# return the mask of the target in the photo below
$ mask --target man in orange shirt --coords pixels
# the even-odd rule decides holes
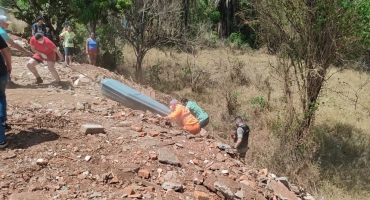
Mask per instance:
[[[186,107],[182,105],[175,99],[172,99],[170,103],[170,108],[172,111],[172,113],[165,118],[167,118],[171,120],[176,120],[180,122],[184,127],[187,130],[191,133],[194,134],[198,134],[201,130],[199,122],[190,112]]]

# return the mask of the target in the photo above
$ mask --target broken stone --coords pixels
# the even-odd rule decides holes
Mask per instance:
[[[132,124],[131,129],[137,132],[142,132],[142,126],[138,125],[133,125]]]
[[[193,177],[194,175],[193,182],[198,185],[199,185],[203,183],[203,176],[201,174],[195,173],[194,173]]]
[[[214,187],[214,183],[217,179],[215,175],[211,174],[204,180],[203,185],[209,189],[210,191],[215,192],[216,192],[216,188]]]
[[[124,188],[123,191],[124,194],[129,195],[134,194],[134,191],[132,186],[128,186]]]
[[[157,131],[151,131],[147,133],[152,137],[155,137],[159,135],[160,133]]]
[[[235,197],[235,193],[237,192],[235,186],[235,182],[231,180],[224,177],[221,177],[221,178],[214,182],[214,187],[224,195],[231,199],[234,199]]]
[[[231,149],[231,146],[220,142],[218,142],[217,145],[218,148],[223,150],[230,149]]]
[[[119,181],[117,177],[113,177],[113,178],[110,182],[111,184],[115,184],[120,182]]]
[[[37,160],[36,163],[37,165],[44,166],[48,164],[48,161],[45,159],[41,159],[41,158]]]
[[[138,137],[142,137],[146,136],[146,132],[138,132]]]
[[[198,191],[194,191],[194,196],[196,200],[208,200],[210,199],[208,194],[204,192]]]
[[[138,173],[138,176],[142,178],[147,179],[150,177],[150,172],[148,170],[144,169],[140,169]]]
[[[290,191],[290,185],[288,181],[287,177],[280,177],[276,179],[278,181],[285,185]]]
[[[281,199],[292,200],[298,200],[298,197],[293,193],[295,192],[289,191],[289,190],[283,183],[273,180],[267,185],[267,186],[272,189],[277,196]]]
[[[9,152],[4,154],[3,153],[2,157],[4,160],[9,159],[15,158],[16,156],[17,155],[13,152]]]
[[[89,161],[91,158],[91,156],[87,156],[83,159],[86,161]]]
[[[77,102],[76,107],[77,110],[84,110],[85,108],[84,104],[83,104],[79,102]]]
[[[129,198],[141,198],[142,196],[143,195],[139,193],[135,193],[137,194],[128,195]]]
[[[230,174],[229,173],[229,171],[227,170],[223,170],[222,169],[221,174],[226,175]]]
[[[176,155],[172,153],[172,151],[168,149],[159,149],[158,154],[158,158],[159,162],[173,165],[178,166],[180,165],[180,163]]]
[[[83,132],[85,134],[91,134],[100,133],[104,133],[104,127],[100,125],[86,124],[85,124],[81,126],[81,132]]]
[[[183,187],[181,183],[175,182],[165,182],[162,184],[162,188],[166,190],[171,190],[178,191],[182,189]]]
[[[88,197],[90,198],[95,198],[100,197],[103,195],[99,192],[95,192]]]

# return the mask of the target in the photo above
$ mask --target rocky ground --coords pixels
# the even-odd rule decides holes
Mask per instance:
[[[53,79],[46,67],[37,67],[44,81],[41,85],[32,85],[34,78],[25,66],[29,58],[25,57],[13,57],[13,79],[20,87],[13,89],[7,89],[8,111],[8,122],[13,128],[7,135],[9,147],[1,152],[0,165],[0,199],[18,200],[23,199],[175,199],[194,199],[198,200],[217,199],[303,199],[307,200],[314,199],[305,190],[288,182],[286,178],[276,176],[265,169],[257,169],[243,164],[227,150],[228,145],[220,143],[213,138],[211,133],[203,132],[195,136],[187,133],[180,128],[148,112],[130,110],[100,95],[100,82],[102,78],[114,78],[167,104],[169,97],[163,94],[155,93],[149,88],[145,88],[106,70],[92,66],[75,64],[69,68],[56,64],[63,82],[63,88],[56,88],[51,85]],[[88,77],[81,77],[79,72],[84,74]]]

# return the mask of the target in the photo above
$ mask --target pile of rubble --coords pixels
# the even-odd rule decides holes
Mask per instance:
[[[290,183],[285,177],[278,177],[266,169],[257,169],[242,163],[229,151],[230,147],[215,140],[211,134],[203,130],[199,135],[189,134],[178,126],[151,113],[133,110],[123,107],[116,102],[107,99],[99,94],[98,75],[113,78],[117,76],[98,67],[81,77],[77,72],[60,73],[63,80],[69,79],[71,86],[61,89],[50,87],[24,87],[7,91],[9,106],[9,122],[14,127],[7,135],[9,146],[1,155],[0,166],[0,199],[18,200],[23,199],[165,199],[203,200],[212,199],[269,199],[310,200],[315,199],[302,188]],[[75,80],[91,76],[91,82],[85,80],[83,85],[73,86]],[[27,76],[21,72],[23,65],[15,66],[15,71],[26,81]],[[42,68],[40,73],[47,73],[47,69]],[[101,70],[95,75],[91,73]]]

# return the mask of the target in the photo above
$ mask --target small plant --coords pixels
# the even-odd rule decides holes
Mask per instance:
[[[254,104],[252,105],[256,104],[260,105],[261,108],[265,108],[267,104],[266,103],[265,99],[261,96],[257,97],[256,97],[251,100],[251,104]]]

